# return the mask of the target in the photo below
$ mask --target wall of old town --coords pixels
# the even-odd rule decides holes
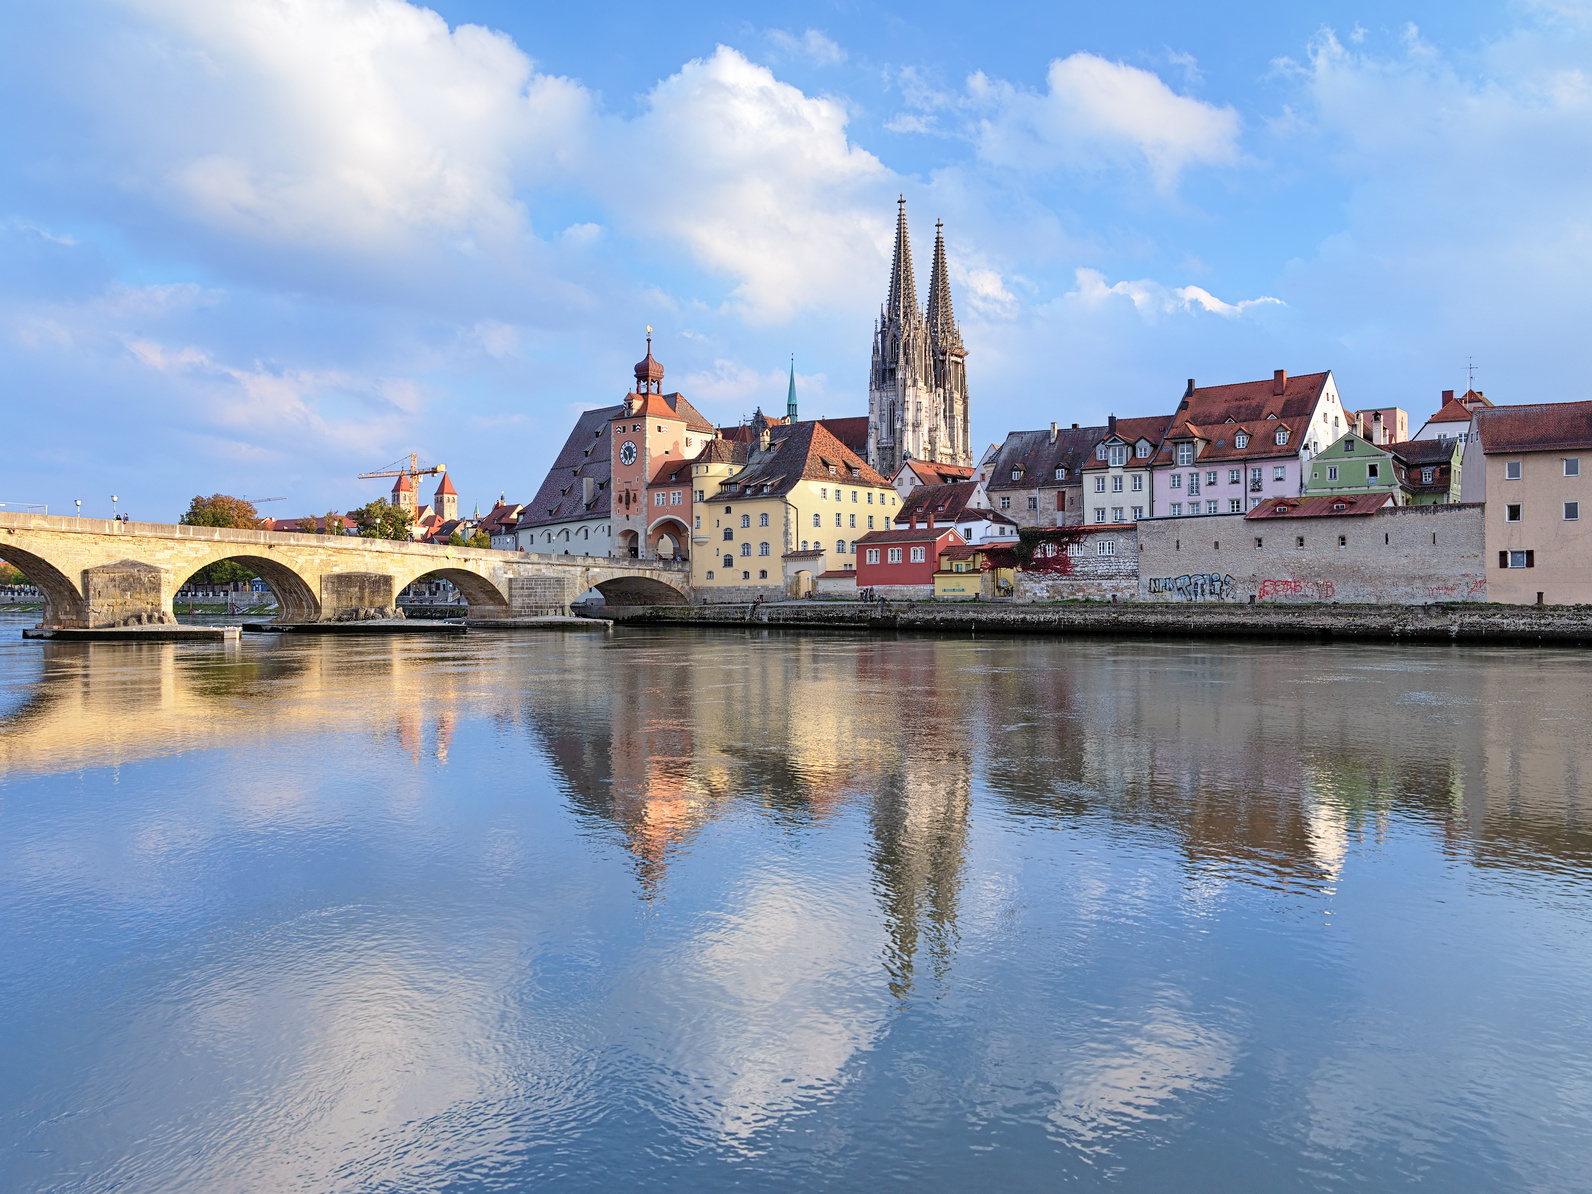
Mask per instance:
[[[1487,601],[1487,578],[1483,509],[1478,504],[1391,507],[1367,516],[1253,519],[1230,515],[1155,519],[1139,523],[1138,600],[1154,602],[1214,602],[1404,604]]]
[[[1125,524],[1090,530],[1079,543],[1067,573],[1059,575],[1017,572],[1014,599],[1019,602],[1043,602],[1069,600],[1092,600],[1105,601],[1131,599],[1138,592],[1139,548],[1137,525]]]

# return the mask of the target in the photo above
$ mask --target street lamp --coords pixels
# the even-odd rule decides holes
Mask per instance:
[[[115,521],[117,516],[116,505],[119,499],[117,495],[111,495],[111,500],[113,504],[113,521]]]
[[[79,518],[81,515],[81,509],[82,503],[81,499],[75,499],[76,513]]]

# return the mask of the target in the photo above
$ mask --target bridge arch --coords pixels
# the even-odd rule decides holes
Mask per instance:
[[[468,616],[472,618],[485,618],[507,617],[511,611],[509,601],[494,582],[469,569],[452,566],[418,569],[413,575],[397,578],[394,587],[395,597],[411,584],[423,577],[436,577],[453,584],[470,608]]]
[[[648,543],[649,553],[653,558],[685,560],[689,558],[689,544],[692,531],[679,516],[666,515],[656,520],[648,530]]]
[[[688,599],[679,589],[665,582],[644,576],[620,575],[597,581],[593,586],[602,594],[606,604],[614,606],[664,605],[685,604]]]
[[[41,556],[7,544],[0,547],[0,557],[15,567],[44,595],[45,605],[43,622],[48,625],[86,626],[88,618],[88,607],[79,586],[53,563]]]
[[[175,602],[175,593],[200,571],[214,564],[225,562],[237,563],[252,572],[266,584],[276,598],[279,612],[275,620],[283,622],[317,621],[321,613],[321,602],[310,584],[295,570],[275,559],[256,555],[219,553],[212,559],[206,560],[203,564],[186,568],[188,573],[173,585],[171,601]]]

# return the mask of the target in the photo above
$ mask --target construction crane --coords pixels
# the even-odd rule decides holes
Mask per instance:
[[[249,502],[254,505],[285,500],[285,496],[277,496],[275,497],[244,497],[240,499]]]
[[[371,479],[406,476],[411,477],[414,490],[418,494],[418,480],[420,476],[445,474],[447,465],[443,464],[421,468],[418,462],[418,454],[411,452],[408,457],[409,463],[407,468],[403,467],[402,459],[382,470],[362,473],[358,475],[360,479]]]

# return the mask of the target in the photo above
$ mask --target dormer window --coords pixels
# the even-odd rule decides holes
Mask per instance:
[[[1096,460],[1104,461],[1106,458],[1106,446],[1102,443],[1098,445],[1095,451]]]
[[[1335,502],[1332,507],[1334,511],[1341,511],[1347,508],[1347,504],[1343,502]]]
[[[1011,471],[1011,481],[1017,481],[1021,479],[1022,473],[1021,469],[1017,468],[1013,468]]]
[[[1064,467],[1057,467],[1055,470],[1055,480],[1065,480],[1067,476],[1067,469]]]
[[[1240,432],[1235,435],[1234,443],[1236,448],[1243,449],[1247,447],[1250,438],[1246,433]]]
[[[1127,446],[1123,444],[1109,446],[1108,455],[1108,461],[1111,467],[1123,467],[1127,461]]]
[[[1152,450],[1152,445],[1147,441],[1140,440],[1136,448],[1136,456],[1141,459],[1146,459],[1150,457]]]
[[[1285,505],[1279,505],[1273,510],[1277,514],[1286,514],[1289,508]]]
[[[1275,441],[1277,445],[1286,445],[1288,438],[1288,431],[1286,427],[1278,429],[1275,435]]]
[[[1181,466],[1193,465],[1195,447],[1193,443],[1178,443],[1176,447],[1176,463]]]

